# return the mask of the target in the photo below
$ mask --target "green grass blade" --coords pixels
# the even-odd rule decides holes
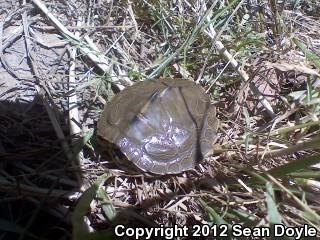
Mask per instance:
[[[208,213],[210,217],[212,217],[215,223],[220,224],[224,224],[229,225],[214,209],[207,204],[201,199],[200,200],[201,205],[202,205],[205,209]]]
[[[278,167],[276,167],[266,172],[269,174],[273,176],[274,177],[280,177],[297,171],[302,169],[306,169],[306,168],[318,163],[320,163],[320,154],[316,154],[318,155],[307,156],[303,158],[293,161]]]
[[[319,69],[320,69],[320,58],[316,55],[307,49],[307,47],[304,43],[300,42],[297,38],[293,38],[292,41],[303,51],[306,56],[306,58],[310,61]]]
[[[297,197],[288,189],[284,186],[278,181],[273,177],[270,175],[268,175],[269,179],[273,182],[280,188],[288,194],[299,206],[303,211],[305,217],[310,221],[320,224],[320,216],[312,209],[310,207],[307,203],[301,200]]]
[[[83,148],[92,137],[94,133],[94,130],[92,129],[88,131],[89,132],[84,133],[84,137],[76,140],[73,144],[72,149],[73,147],[73,153],[75,157]]]
[[[116,211],[110,199],[105,190],[106,189],[99,188],[97,192],[97,195],[100,199],[101,197],[102,205],[102,209],[105,214],[107,217],[109,221],[111,221],[115,218],[116,214]]]
[[[282,217],[278,211],[277,206],[275,200],[274,192],[272,184],[269,182],[267,182],[266,185],[266,189],[267,191],[265,193],[267,206],[267,210],[270,223],[273,224],[281,224]]]
[[[84,192],[75,208],[74,212],[72,216],[73,232],[73,239],[79,240],[84,239],[86,240],[89,239],[89,234],[87,230],[84,226],[84,216],[86,215],[89,208],[91,202],[96,195],[97,192],[103,182],[110,177],[110,174],[103,174],[102,176],[98,177],[98,178],[94,184]]]

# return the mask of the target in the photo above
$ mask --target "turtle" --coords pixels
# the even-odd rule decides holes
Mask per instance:
[[[213,144],[217,137],[217,133],[218,121],[216,115],[216,109],[214,105],[210,103],[209,97],[201,86],[190,80],[169,78],[162,78],[155,80],[147,80],[138,82],[126,88],[114,96],[110,102],[105,104],[103,111],[97,124],[97,134],[101,145],[104,142],[114,144],[125,156],[127,161],[131,162],[136,169],[140,171],[158,175],[177,174],[187,170],[191,170],[207,156],[213,152]]]

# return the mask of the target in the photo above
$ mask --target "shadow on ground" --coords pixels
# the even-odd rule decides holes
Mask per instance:
[[[34,101],[30,103],[24,102],[18,102],[0,101],[0,204],[0,239],[71,239],[71,218],[70,213],[74,203],[70,202],[70,194],[77,192],[79,188],[75,174],[75,170],[62,148],[47,112],[37,96]],[[62,129],[65,136],[69,136],[67,121],[62,113],[57,112],[55,115],[59,125]]]

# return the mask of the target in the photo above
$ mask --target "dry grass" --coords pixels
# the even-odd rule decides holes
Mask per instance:
[[[271,0],[252,5],[244,1],[175,1],[153,0],[125,1],[64,1],[44,2],[33,0],[29,3],[0,2],[0,61],[0,152],[1,162],[0,179],[1,201],[0,239],[70,239],[73,231],[74,239],[113,239],[114,229],[117,224],[135,227],[183,226],[225,224],[230,228],[235,224],[251,227],[268,227],[281,223],[287,226],[308,226],[316,228],[320,237],[319,179],[320,175],[319,102],[319,42],[319,4],[312,0],[281,3]],[[130,175],[101,158],[96,148],[94,129],[104,103],[112,98],[113,94],[137,81],[152,79],[157,77],[184,78],[195,81],[204,87],[216,106],[221,124],[215,154],[192,171],[175,176],[149,177],[141,174]]]

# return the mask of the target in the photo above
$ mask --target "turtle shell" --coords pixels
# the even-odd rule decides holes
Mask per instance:
[[[132,86],[126,88],[105,105],[102,115],[98,122],[97,133],[101,139],[115,144],[134,165],[143,171],[161,175],[168,174],[176,174],[193,168],[208,154],[212,151],[214,140],[216,139],[218,122],[216,118],[215,106],[211,105],[208,96],[201,87],[190,81],[181,79],[172,79],[165,78],[157,80],[149,80],[137,83]]]

